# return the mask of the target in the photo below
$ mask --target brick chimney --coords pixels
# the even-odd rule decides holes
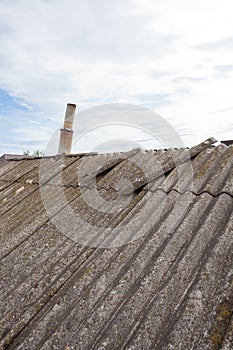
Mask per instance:
[[[71,152],[73,135],[73,129],[72,131],[74,116],[75,116],[76,106],[75,104],[68,103],[67,105],[64,123],[64,127],[60,130],[60,135],[59,148],[58,153],[61,154],[63,153],[68,154]]]

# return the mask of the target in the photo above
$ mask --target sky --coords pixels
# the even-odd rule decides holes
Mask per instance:
[[[68,0],[14,0],[8,1],[0,0],[0,155],[6,153],[22,154],[26,150],[45,150],[51,138],[59,135],[59,129],[62,125],[67,102],[77,104],[75,135],[81,132],[82,138],[75,137],[73,152],[97,150],[103,148],[107,151],[119,150],[123,144],[130,148],[136,145],[145,148],[156,148],[156,139],[150,137],[150,132],[159,127],[150,119],[151,125],[147,119],[143,130],[144,117],[139,114],[131,116],[130,126],[117,119],[110,123],[107,117],[91,118],[91,114],[82,113],[90,108],[111,104],[131,104],[154,111],[171,126],[186,146],[192,146],[212,136],[219,140],[233,139],[233,24],[232,20],[233,6],[232,0]],[[88,122],[91,132],[82,128],[86,122],[86,118],[90,118]]]

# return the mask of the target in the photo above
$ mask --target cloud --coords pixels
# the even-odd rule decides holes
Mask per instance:
[[[200,50],[207,51],[225,50],[233,50],[233,35],[232,37],[228,37],[218,40],[210,42],[199,44],[194,47]]]
[[[233,64],[228,64],[226,65],[219,65],[215,67],[216,71],[221,72],[225,72],[223,73],[228,72],[226,73],[231,72],[233,71]]]
[[[230,77],[230,76],[233,71],[233,65],[231,64],[225,64],[223,65],[219,65],[214,67],[215,71],[215,77],[218,79],[225,79],[229,77]]]
[[[4,3],[1,7],[0,16],[0,43],[1,47],[0,62],[0,89],[12,100],[8,103],[0,96],[0,111],[3,121],[1,143],[18,145],[20,140],[29,145],[32,138],[46,147],[46,140],[62,122],[67,101],[77,103],[79,111],[95,105],[117,102],[132,103],[154,109],[180,127],[179,131],[184,134],[186,143],[198,141],[202,134],[195,131],[195,122],[203,130],[203,122],[212,123],[214,111],[226,108],[231,104],[232,94],[231,62],[233,61],[232,2],[228,0],[213,4],[211,0],[202,1],[198,0],[147,0],[109,0],[87,1],[75,0],[40,0],[36,1],[24,0],[13,0]],[[9,152],[6,145],[4,151]],[[196,135],[193,139],[192,132]]]
[[[222,113],[226,112],[231,111],[233,112],[233,106],[229,107],[222,109],[216,111],[216,113]]]
[[[193,83],[199,83],[207,79],[206,77],[197,77],[185,76],[183,77],[178,77],[172,80],[175,83],[184,83],[188,82]]]

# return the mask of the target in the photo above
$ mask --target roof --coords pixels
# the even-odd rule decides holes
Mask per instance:
[[[0,158],[0,160],[4,160],[17,159],[25,159],[26,157],[25,155],[21,155],[9,154],[3,154]]]
[[[221,141],[221,143],[228,145],[228,146],[233,144],[233,140],[223,140],[225,141]]]
[[[233,147],[222,144],[214,145],[216,140],[210,139],[191,149],[174,149],[151,151],[133,150],[129,152],[100,155],[96,154],[85,154],[5,161],[0,162],[0,253],[1,265],[0,276],[1,294],[0,349],[9,349],[166,349],[231,350],[233,341],[233,153]]]

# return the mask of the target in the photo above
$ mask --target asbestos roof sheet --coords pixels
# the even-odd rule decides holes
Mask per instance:
[[[175,149],[151,151],[133,150],[129,152],[109,154],[83,154],[42,158],[0,161],[0,257],[1,261],[0,278],[0,349],[86,349],[160,349],[232,350],[233,335],[233,146],[222,144],[214,146],[215,140],[210,139],[191,149]]]

